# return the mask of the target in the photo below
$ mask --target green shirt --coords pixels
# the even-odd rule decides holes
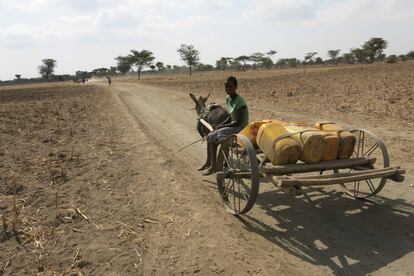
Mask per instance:
[[[240,127],[244,127],[248,124],[249,120],[249,113],[247,105],[244,100],[241,96],[237,94],[233,102],[231,98],[228,94],[226,100],[226,106],[227,110],[230,115],[232,122],[236,121],[237,117],[237,113],[238,109],[242,107],[243,109],[243,114],[241,119],[240,117]]]

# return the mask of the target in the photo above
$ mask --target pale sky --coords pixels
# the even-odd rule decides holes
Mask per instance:
[[[342,49],[342,53],[354,47],[358,47],[371,37],[381,37],[390,42],[385,54],[399,54],[414,50],[414,1],[410,0],[235,0],[62,0],[0,0],[0,80],[13,79],[15,74],[22,74],[22,78],[39,76],[37,68],[43,58],[53,58],[57,60],[56,74],[68,73],[73,74],[78,70],[88,70],[115,65],[115,56],[128,54],[131,49],[146,49],[152,51],[157,60],[169,64],[183,65],[176,51],[181,43],[192,44],[200,51],[201,62],[212,64],[222,56],[231,57],[258,52],[266,52],[272,49],[279,52],[273,59],[292,57],[302,58],[306,52],[316,51],[324,60],[329,49]]]

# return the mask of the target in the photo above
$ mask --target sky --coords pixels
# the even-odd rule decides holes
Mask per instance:
[[[52,58],[57,60],[56,74],[73,74],[78,70],[90,71],[96,68],[114,66],[117,62],[113,59],[120,55],[127,55],[131,49],[152,51],[157,61],[161,61],[165,64],[182,65],[177,50],[181,43],[194,45],[200,52],[200,63],[213,64],[221,57],[234,57],[273,50],[278,52],[273,59],[293,57],[302,58],[306,52],[318,52],[318,57],[327,58],[326,52],[331,49],[341,49],[343,53],[354,47],[359,47],[371,37],[381,37],[390,42],[385,54],[402,54],[414,49],[414,1],[408,0],[148,0],[0,0],[0,80],[13,79],[15,74],[21,74],[23,78],[39,76],[38,68],[43,58]]]

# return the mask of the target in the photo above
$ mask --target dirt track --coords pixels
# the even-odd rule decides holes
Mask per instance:
[[[197,238],[182,248],[194,255],[210,255],[209,259],[229,273],[253,271],[268,275],[276,273],[315,274],[323,274],[329,273],[355,275],[373,273],[380,275],[398,274],[409,275],[414,269],[414,197],[410,184],[414,183],[412,175],[408,175],[407,180],[402,184],[389,183],[374,203],[357,201],[343,195],[339,189],[308,189],[304,197],[290,197],[275,189],[268,184],[262,184],[257,204],[251,213],[242,219],[237,219],[225,213],[222,208],[214,184],[214,177],[202,177],[195,169],[202,162],[205,155],[204,146],[196,145],[183,152],[178,152],[178,148],[198,138],[194,128],[195,116],[190,99],[185,93],[153,87],[117,83],[113,88],[136,121],[139,127],[161,150],[159,154],[168,160],[168,168],[180,176],[175,182],[165,183],[165,193],[180,196],[196,218],[202,236],[209,237],[210,248],[198,247]],[[381,129],[381,134],[386,141],[392,139],[392,133]],[[296,118],[302,114],[291,115],[284,113],[284,117]],[[233,263],[238,270],[228,271]],[[405,166],[410,161],[401,160]],[[207,274],[209,270],[201,270]]]

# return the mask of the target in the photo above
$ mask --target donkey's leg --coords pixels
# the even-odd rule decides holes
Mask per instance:
[[[203,175],[209,175],[216,172],[216,163],[217,151],[218,145],[214,143],[210,143],[210,158],[211,160],[209,168],[203,171]]]
[[[210,167],[211,163],[210,148],[210,144],[212,143],[207,143],[207,157],[206,161],[202,166],[197,169],[200,171],[204,170],[209,167]]]

